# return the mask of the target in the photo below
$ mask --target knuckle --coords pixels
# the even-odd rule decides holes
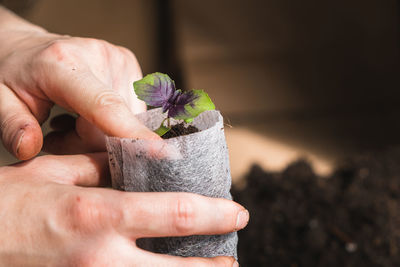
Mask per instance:
[[[103,91],[98,94],[95,98],[94,103],[95,108],[99,108],[99,109],[112,107],[113,106],[119,106],[125,104],[125,102],[122,96],[115,91]]]
[[[121,46],[118,46],[118,48],[122,53],[123,54],[130,58],[130,59],[135,61],[136,62],[137,62],[137,58],[133,52],[129,49]]]
[[[123,217],[122,210],[113,208],[110,204],[102,199],[102,196],[95,194],[86,194],[79,192],[68,195],[66,201],[66,213],[61,214],[62,219],[68,218],[67,223],[68,227],[72,232],[85,233],[89,233],[96,232],[100,230],[108,230],[116,227],[121,221]]]
[[[37,53],[32,62],[32,76],[37,82],[43,86],[43,74],[51,70],[54,75],[64,74],[66,69],[69,69],[77,61],[72,49],[71,48],[71,44],[67,41],[61,39],[52,41],[45,47]]]
[[[50,61],[56,60],[57,61],[63,61],[71,55],[71,51],[70,46],[65,40],[56,40],[51,42],[42,50],[39,58],[47,62]]]
[[[89,45],[98,46],[101,42],[102,40],[97,39],[95,38],[87,37],[83,38],[79,37],[76,37],[76,40],[81,41],[86,44]]]
[[[125,67],[131,67],[135,69],[140,69],[139,63],[137,58],[135,54],[129,49],[121,46],[117,46],[117,48],[122,56],[123,62],[125,65]]]
[[[67,201],[67,217],[69,221],[69,227],[72,231],[77,232],[90,232],[98,229],[104,216],[104,211],[102,205],[98,201],[83,194],[72,194]]]
[[[83,43],[93,51],[96,51],[97,53],[101,52],[99,53],[103,52],[101,51],[107,49],[108,45],[108,42],[100,39],[90,38],[82,38]]]
[[[183,194],[177,198],[173,207],[173,227],[175,231],[179,234],[185,235],[185,234],[193,232],[195,228],[195,224],[197,215],[196,213],[194,201],[188,194]]]
[[[80,39],[82,43],[88,50],[93,52],[99,56],[100,56],[105,59],[107,59],[111,57],[111,55],[110,51],[112,47],[112,45],[108,42],[104,40],[92,38],[80,38]]]

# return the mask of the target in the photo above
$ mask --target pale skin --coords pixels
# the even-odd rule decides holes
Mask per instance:
[[[75,155],[33,157],[42,149],[43,137],[40,126],[47,118],[51,108],[55,103],[79,115],[76,121],[70,117],[57,117],[52,124],[56,130],[43,140],[45,151],[57,154],[73,154],[104,151],[103,133],[114,136],[136,138],[158,139],[156,135],[137,121],[133,114],[145,110],[145,105],[134,96],[131,82],[141,78],[141,71],[134,55],[128,50],[100,40],[62,36],[50,33],[21,19],[0,6],[0,127],[2,143],[13,155],[26,162],[0,168],[0,266],[234,266],[238,264],[230,257],[202,258],[183,258],[151,253],[136,247],[135,240],[144,237],[180,236],[198,234],[221,234],[239,230],[247,224],[249,218],[246,209],[233,201],[209,198],[187,193],[130,193],[101,188],[110,181],[106,153],[98,153]]]

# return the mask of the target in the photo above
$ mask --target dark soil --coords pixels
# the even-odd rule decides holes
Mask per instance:
[[[167,139],[180,136],[186,135],[194,133],[199,132],[199,129],[196,127],[191,125],[187,125],[183,122],[172,126],[170,131],[169,131],[161,137],[164,139]]]
[[[349,266],[400,266],[400,150],[377,154],[368,154],[349,160],[328,179],[316,176],[307,162],[299,161],[291,165],[281,173],[266,172],[257,166],[253,167],[248,175],[246,189],[233,191],[234,199],[249,209],[251,217],[248,227],[239,232],[239,263],[244,267],[263,266],[283,266],[296,267],[305,266],[309,267],[318,266],[330,267]]]

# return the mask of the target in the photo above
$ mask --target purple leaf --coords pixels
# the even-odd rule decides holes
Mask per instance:
[[[168,117],[175,117],[185,115],[189,116],[188,112],[186,110],[185,105],[189,104],[190,105],[192,106],[194,101],[197,97],[193,92],[194,91],[190,91],[182,93],[180,92],[182,91],[178,90],[180,93],[174,102],[170,102],[170,106],[168,110]]]
[[[171,80],[167,74],[157,73],[147,75],[142,79],[138,81],[134,82],[134,88],[135,92],[139,99],[143,100],[147,105],[155,107],[163,107],[163,112],[167,111],[168,101],[172,98],[176,98],[177,94],[175,89],[175,85],[172,79]]]

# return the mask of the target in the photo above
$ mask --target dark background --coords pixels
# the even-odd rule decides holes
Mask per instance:
[[[72,1],[54,0],[40,0],[23,14],[27,19],[51,31],[70,35],[100,38],[130,48],[137,56],[142,66],[144,74],[156,71],[169,72],[180,87],[206,89],[220,110],[224,113],[226,121],[235,128],[226,131],[232,154],[232,161],[241,158],[233,152],[247,150],[244,143],[237,149],[230,135],[242,130],[283,145],[282,151],[296,151],[296,155],[311,155],[316,158],[325,160],[332,164],[344,156],[368,149],[381,149],[398,145],[400,128],[398,121],[400,96],[399,89],[399,1],[350,0],[328,1],[306,0],[302,1],[270,0],[169,1],[165,0],[102,0]],[[251,151],[251,157],[245,162],[260,161],[272,161],[276,153],[263,157],[261,149],[256,157]],[[289,153],[283,154],[287,162],[295,156]],[[250,148],[253,137],[243,136],[249,143]],[[3,163],[12,161],[10,157],[5,156]],[[19,1],[5,1],[15,5]],[[269,150],[267,144],[262,149]]]

